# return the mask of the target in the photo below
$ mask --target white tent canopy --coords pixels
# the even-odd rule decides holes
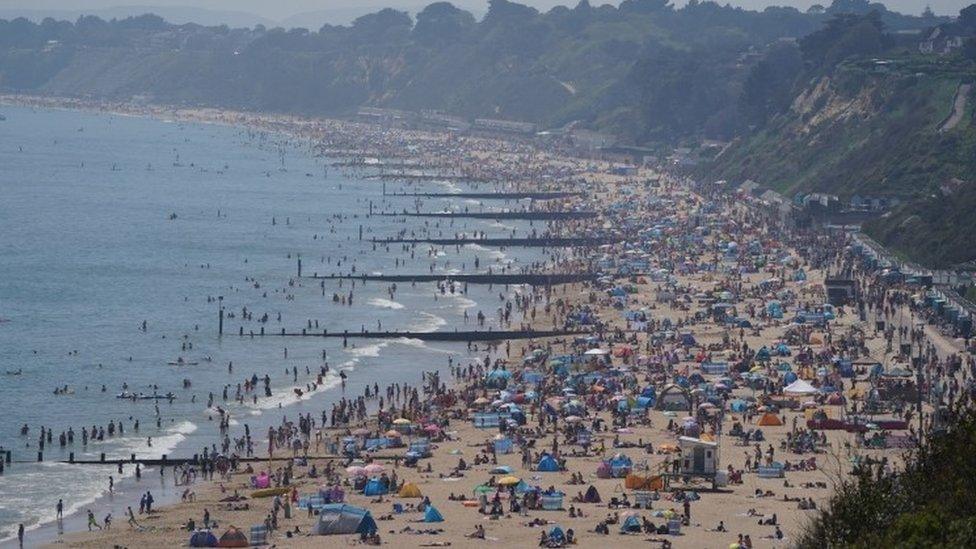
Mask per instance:
[[[783,393],[789,395],[806,395],[815,394],[818,392],[816,388],[806,381],[801,379],[798,379],[783,389]]]

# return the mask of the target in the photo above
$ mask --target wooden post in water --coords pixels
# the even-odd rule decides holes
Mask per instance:
[[[301,278],[302,274],[302,263],[300,254],[299,253],[297,260],[297,271],[298,271],[297,275],[300,279]]]

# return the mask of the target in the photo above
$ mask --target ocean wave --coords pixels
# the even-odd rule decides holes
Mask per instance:
[[[394,341],[400,344],[436,353],[447,354],[455,354],[455,351],[445,349],[441,349],[429,346],[425,341],[414,338],[400,338]]]
[[[439,328],[447,324],[447,321],[441,317],[428,312],[419,312],[420,315],[427,319],[411,325],[408,331],[419,332],[434,332]]]
[[[346,349],[346,352],[358,358],[369,357],[378,357],[382,349],[388,346],[389,342],[381,342],[365,346]]]
[[[115,441],[119,446],[105,452],[107,459],[126,459],[133,453],[142,458],[150,456],[160,456],[172,452],[189,435],[196,431],[198,427],[194,422],[184,420],[164,430],[165,434],[157,436],[152,436],[152,445],[149,444],[149,436],[129,437],[122,438]]]
[[[466,309],[471,309],[477,306],[478,304],[477,302],[461,295],[456,294],[454,297],[457,303],[456,307],[458,311],[463,313]]]
[[[441,184],[450,192],[454,193],[458,193],[462,192],[461,187],[449,180],[439,181],[440,185]]]
[[[112,474],[117,481],[134,475],[134,468],[126,468],[122,475],[118,475],[114,465],[80,467],[56,462],[44,462],[30,465],[41,470],[7,475],[0,477],[0,491],[4,496],[0,501],[0,510],[9,510],[17,515],[16,522],[24,522],[25,531],[31,531],[54,522],[57,518],[54,506],[56,498],[60,497],[65,501],[64,517],[73,515],[95,502],[100,497],[107,493],[107,475]],[[0,543],[16,539],[16,530],[12,527],[8,530],[0,531]],[[59,487],[57,494],[49,492],[39,493],[52,487],[53,484]]]
[[[390,309],[395,310],[403,309],[404,305],[400,303],[387,299],[383,298],[372,298],[368,300],[369,304],[377,307]]]
[[[299,387],[302,391],[302,395],[295,394],[294,387],[288,388],[282,388],[273,393],[271,397],[259,398],[256,405],[251,401],[246,401],[245,406],[251,409],[249,415],[261,415],[263,411],[276,409],[309,400],[318,394],[341,385],[341,377],[335,371],[330,371],[323,379],[323,383],[317,386],[314,391],[308,391],[303,387]],[[351,370],[351,367],[341,369]]]

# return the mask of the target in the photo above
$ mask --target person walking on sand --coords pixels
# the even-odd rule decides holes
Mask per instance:
[[[94,526],[100,530],[102,530],[102,526],[98,523],[95,517],[93,512],[89,509],[87,512],[87,521],[88,531],[91,532]]]
[[[18,532],[17,536],[20,549],[23,549],[24,545],[25,528],[22,522],[18,526]]]
[[[131,506],[128,506],[127,509],[128,520],[127,521],[130,527],[130,528],[134,528],[138,529],[142,527],[137,523],[135,518],[133,510]]]

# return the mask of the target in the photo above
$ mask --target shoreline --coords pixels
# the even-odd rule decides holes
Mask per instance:
[[[2,95],[0,99],[0,105],[13,105],[21,107],[82,112],[194,124],[215,124],[241,129],[264,131],[294,138],[311,139],[308,126],[317,122],[347,124],[343,121],[263,114],[257,115],[219,109],[202,109],[160,106],[138,106],[122,103],[92,101],[42,96]],[[115,495],[111,495],[102,489],[92,501],[73,504],[65,515],[64,524],[67,529],[84,526],[84,512],[87,507],[110,507],[117,519],[126,506],[111,502],[137,490],[138,485],[126,459],[127,470],[125,475],[117,478]],[[27,528],[27,533],[38,535],[40,540],[52,542],[58,539],[59,525],[53,516],[49,519],[33,524]],[[159,504],[168,504],[176,502],[176,491],[171,489],[155,494]],[[329,387],[310,395],[312,400],[326,398],[336,398]],[[14,543],[16,533],[12,532],[0,542],[0,546]],[[174,450],[192,447],[191,438],[179,442]],[[293,405],[305,402],[308,407],[308,399],[297,399],[288,402],[283,410],[290,409]],[[109,458],[104,468],[108,472],[114,472],[116,460]],[[157,472],[157,467],[143,469],[143,477]]]
[[[383,471],[417,485],[447,521],[420,523],[425,514],[410,509],[417,499],[361,495],[354,487],[356,475],[344,470],[350,460],[319,460],[294,466],[294,476],[273,465],[267,469],[304,497],[336,482],[344,487],[347,502],[371,511],[384,544],[482,546],[487,541],[527,547],[555,525],[572,530],[582,546],[604,543],[646,547],[648,538],[680,547],[726,547],[744,534],[752,547],[780,547],[794,542],[812,513],[805,500],[823,507],[834,481],[846,478],[855,460],[889,459],[897,468],[902,450],[867,448],[851,432],[807,428],[813,410],[830,418],[848,418],[849,401],[859,400],[856,382],[868,382],[867,372],[855,372],[852,379],[828,370],[823,376],[808,364],[809,348],[839,359],[875,360],[887,367],[898,360],[884,334],[872,333],[869,318],[900,322],[865,298],[867,314],[841,310],[821,328],[797,327],[786,313],[824,306],[823,282],[828,272],[843,266],[869,291],[870,274],[834,238],[780,229],[734,198],[706,194],[686,182],[645,170],[634,177],[611,177],[598,173],[609,164],[574,173],[575,160],[494,140],[473,139],[465,144],[484,154],[484,165],[471,168],[488,173],[559,173],[553,184],[586,190],[587,197],[565,202],[600,209],[599,222],[570,224],[556,230],[613,231],[629,236],[627,241],[595,250],[574,249],[556,257],[565,265],[599,262],[608,270],[647,262],[648,277],[613,277],[596,283],[520,289],[513,321],[521,324],[576,323],[592,335],[579,341],[506,341],[482,360],[482,346],[451,367],[469,368],[463,377],[437,374],[437,387],[410,384],[423,396],[337,428],[319,428],[296,437],[305,441],[377,435],[394,426],[398,416],[438,434],[431,456],[414,466],[382,464]],[[316,521],[303,510],[282,511],[250,490],[249,473],[238,470],[216,481],[194,482],[195,501],[161,507],[148,528],[128,528],[118,514],[112,532],[67,534],[63,543],[73,547],[97,547],[129,543],[152,548],[182,545],[191,533],[180,528],[187,520],[216,515],[218,536],[231,524],[248,529],[273,515],[280,525],[271,542],[286,547],[320,546],[322,538],[306,536]],[[706,482],[687,484],[688,476],[663,474],[681,463],[673,449],[688,443],[716,449],[716,469],[737,479],[712,492]],[[490,472],[501,464],[527,484],[566,493],[558,509],[511,510],[512,496],[496,487],[503,475]],[[499,429],[480,429],[471,423],[477,414],[509,405],[520,394],[527,423],[505,432],[528,457],[498,452],[493,442]],[[629,479],[602,470],[618,453],[632,461],[628,470],[646,480],[679,487],[653,490],[659,497],[645,510],[611,503],[613,499],[645,497],[650,490],[631,487]],[[689,407],[672,412],[654,407],[633,413],[648,388],[656,398]],[[469,498],[483,487],[500,502],[501,512],[479,513],[489,499],[458,501],[456,491]],[[714,319],[714,306],[722,301],[735,307],[738,329]],[[815,383],[817,390],[784,396],[790,375]],[[492,380],[502,360],[511,380],[507,397]],[[761,427],[765,438],[741,444],[734,425],[749,432]],[[569,499],[591,487],[602,495],[601,502]],[[543,469],[542,450],[558,458],[558,470]],[[497,166],[509,159],[537,158],[538,165]],[[705,365],[725,363],[730,379],[706,371]],[[759,462],[781,464],[778,474],[764,477]],[[631,516],[639,517],[637,532],[619,533]],[[406,448],[379,450],[377,456],[402,456]],[[222,502],[231,492],[252,497],[240,502]],[[781,319],[769,313],[772,301],[782,302]],[[665,533],[676,516],[681,534]],[[484,527],[483,537],[467,537],[478,526]],[[328,472],[312,477],[309,464]],[[403,513],[391,511],[391,503],[408,507]],[[348,533],[338,538],[352,543],[358,536]],[[577,443],[584,430],[593,442]],[[840,392],[819,390],[840,383]],[[944,355],[948,343],[934,341]],[[594,532],[602,523],[610,534]],[[755,358],[764,347],[767,359]],[[897,437],[911,434],[898,427]],[[372,464],[367,452],[361,465]]]

